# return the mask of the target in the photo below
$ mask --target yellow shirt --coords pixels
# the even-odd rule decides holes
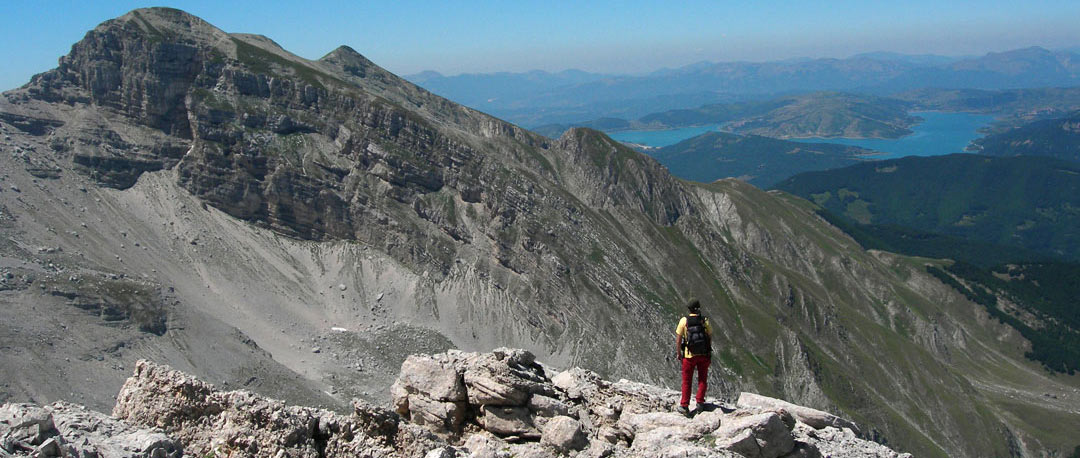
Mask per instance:
[[[687,328],[687,317],[682,317],[677,326],[676,334],[682,338],[684,343],[688,339]],[[704,326],[707,333],[711,338],[712,335],[712,330],[710,321],[706,318],[704,321]],[[695,356],[694,354],[690,352],[689,348],[685,348],[685,357],[689,358]],[[690,314],[690,316],[699,316],[696,314]]]

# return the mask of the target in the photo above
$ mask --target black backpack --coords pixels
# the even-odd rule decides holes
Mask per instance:
[[[687,349],[694,355],[704,355],[711,354],[711,339],[705,327],[706,320],[708,319],[700,315],[695,316],[690,316],[686,317],[686,329],[687,337],[684,344]]]

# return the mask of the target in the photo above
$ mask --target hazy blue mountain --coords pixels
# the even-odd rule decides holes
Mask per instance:
[[[540,126],[535,131],[551,137],[556,137],[571,127],[578,126],[610,131],[637,129],[668,129],[694,126],[721,125],[724,130],[742,134],[759,135],[777,138],[827,138],[834,137],[857,138],[899,138],[912,132],[909,128],[921,119],[908,114],[911,102],[873,96],[831,92],[815,92],[806,94],[756,101],[710,104],[692,109],[679,109],[647,114],[638,119],[629,121],[617,118],[604,118],[573,124],[559,124]]]
[[[865,58],[886,61],[896,61],[916,65],[932,66],[937,65],[947,64],[961,60],[973,58],[975,56],[946,56],[930,54],[907,54],[892,52],[879,51],[855,54],[852,58]]]
[[[1080,85],[1080,56],[1071,51],[1050,51],[1036,46],[977,57],[953,59],[937,56],[909,56],[886,53],[867,53],[846,58],[796,59],[768,62],[701,62],[673,69],[664,69],[642,76],[617,76],[571,72],[551,73],[541,72],[462,75],[438,78],[412,77],[413,81],[438,94],[528,127],[557,123],[572,123],[602,117],[636,118],[648,113],[720,102],[770,97],[782,94],[825,90],[869,93],[883,95],[929,87],[990,90]],[[637,105],[632,111],[624,108],[627,104]],[[682,99],[683,105],[670,103]]]
[[[482,74],[463,74],[452,76],[445,76],[433,71],[428,71],[406,76],[406,80],[418,84],[435,93],[452,95],[455,101],[478,108],[484,105],[503,108],[512,108],[521,100],[526,100],[534,94],[541,93],[562,87],[569,87],[604,79],[611,76],[600,74],[590,73],[578,70],[567,70],[555,73],[535,70],[522,73],[503,72]]]
[[[884,88],[891,90],[913,89],[930,86],[948,88],[1003,89],[1067,86],[1080,84],[1080,56],[1070,52],[1054,52],[1037,46],[998,53],[991,53],[979,58],[962,60],[942,66],[917,68],[888,83]]]
[[[823,143],[814,144],[789,141],[754,135],[746,136],[723,132],[709,132],[672,145],[648,152],[667,167],[676,176],[693,181],[708,182],[730,177],[739,178],[761,188],[766,188],[785,178],[803,172],[843,167],[866,160],[875,152],[861,148]]]

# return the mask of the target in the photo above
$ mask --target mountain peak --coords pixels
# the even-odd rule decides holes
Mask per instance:
[[[184,11],[177,9],[165,7],[151,7],[135,9],[113,20],[107,21],[98,26],[94,31],[102,31],[115,24],[128,25],[135,25],[145,33],[151,41],[171,41],[186,37],[186,41],[193,39],[200,41],[219,41],[228,36],[225,32],[200,18]]]
[[[321,58],[319,60],[323,60],[329,57],[346,58],[365,58],[363,54],[362,54],[351,48],[353,47],[346,44],[342,44],[333,51],[331,51]]]
[[[339,63],[355,65],[360,65],[366,67],[376,65],[352,47],[345,45],[341,45],[318,60],[319,62],[330,63]]]

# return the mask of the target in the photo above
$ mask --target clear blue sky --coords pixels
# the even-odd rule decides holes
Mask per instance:
[[[607,1],[581,2],[508,0],[502,1],[262,1],[172,1],[166,5],[186,10],[229,32],[257,33],[269,36],[290,51],[307,58],[316,58],[345,43],[394,73],[407,74],[429,69],[445,73],[579,69],[597,72],[632,73],[684,65],[698,61],[769,60],[796,57],[843,57],[867,51],[969,55],[1036,45],[1051,48],[1080,47],[1080,0],[984,1],[917,0],[865,1]],[[134,1],[0,0],[0,90],[20,86],[34,74],[51,68],[85,32],[101,22],[138,7],[157,5]]]

